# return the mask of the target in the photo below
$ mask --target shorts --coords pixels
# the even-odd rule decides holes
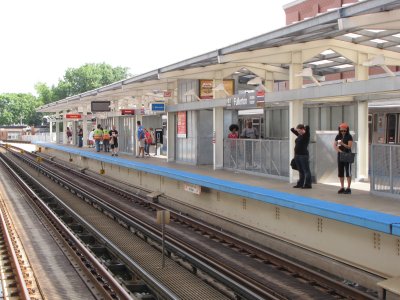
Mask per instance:
[[[111,149],[118,148],[118,142],[115,143],[114,141],[114,143],[110,145]]]
[[[145,141],[146,140],[142,139],[140,140],[139,141],[139,147],[144,147],[145,145]]]
[[[338,159],[338,177],[345,177],[344,175],[346,174],[346,177],[351,177],[352,176],[351,171],[351,165],[350,163],[342,162],[339,161],[339,157]]]

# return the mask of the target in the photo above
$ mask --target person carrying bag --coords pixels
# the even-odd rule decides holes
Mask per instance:
[[[351,152],[353,142],[353,138],[350,133],[348,123],[341,123],[338,129],[338,133],[333,144],[335,151],[337,151],[338,176],[340,181],[341,188],[338,190],[338,194],[351,194],[351,181],[352,177],[351,170],[351,165],[354,161],[355,154]],[[345,173],[347,180],[347,189],[344,188],[344,179]]]

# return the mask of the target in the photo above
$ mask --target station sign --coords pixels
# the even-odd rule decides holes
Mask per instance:
[[[82,115],[81,117],[81,114],[68,114],[67,112],[66,117],[66,119],[81,119]]]
[[[133,109],[121,109],[121,115],[135,115],[135,110]]]
[[[91,112],[107,112],[111,111],[111,107],[110,109],[111,102],[109,101],[92,101],[91,104]]]
[[[201,193],[201,186],[187,183],[185,183],[184,186],[184,190],[187,192],[194,193],[192,194],[200,195]]]
[[[238,109],[249,108],[253,108],[257,107],[257,94],[256,90],[251,92],[247,92],[243,94],[236,94],[227,98],[227,108]]]
[[[155,112],[165,112],[165,103],[150,103],[150,111]]]

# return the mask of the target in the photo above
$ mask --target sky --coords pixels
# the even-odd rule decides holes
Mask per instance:
[[[78,68],[87,63],[106,63],[114,67],[128,67],[131,74],[138,75],[187,59],[249,39],[285,26],[285,18],[283,6],[292,0],[253,0],[249,1],[221,0],[184,1],[180,0],[63,0],[2,0],[0,4],[0,93],[35,93],[34,85],[39,82],[45,83],[49,86],[57,84],[68,68]]]

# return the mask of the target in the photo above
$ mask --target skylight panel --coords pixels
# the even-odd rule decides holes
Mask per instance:
[[[378,39],[369,40],[372,42],[377,43],[383,43],[388,42],[386,40]]]
[[[328,49],[329,50],[326,50],[320,53],[322,55],[327,55],[336,53],[332,50]]]
[[[333,66],[333,68],[342,69],[346,68],[350,68],[354,66],[349,64],[348,64],[345,64],[341,65]]]
[[[318,60],[320,61],[311,62],[308,64],[319,65],[331,63],[333,62],[329,60]]]
[[[357,38],[363,36],[358,34],[352,33],[348,33],[344,35],[344,36],[352,38]]]
[[[378,33],[383,31],[387,31],[385,30],[371,29],[367,29],[367,31],[374,33]]]

